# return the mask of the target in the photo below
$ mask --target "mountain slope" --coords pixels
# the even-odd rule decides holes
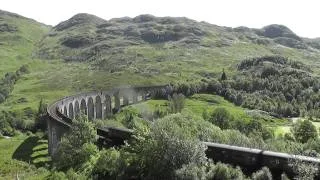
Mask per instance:
[[[197,81],[215,78],[219,78],[224,67],[229,77],[237,73],[236,64],[245,58],[272,55],[279,55],[289,57],[289,59],[301,61],[312,66],[312,70],[317,74],[320,68],[319,53],[315,45],[310,45],[315,41],[299,37],[286,27],[279,25],[272,25],[259,29],[252,29],[244,27],[233,28],[221,27],[204,22],[199,22],[186,18],[158,17],[150,15],[141,15],[134,18],[116,18],[107,21],[90,14],[78,14],[52,28],[23,17],[9,13],[9,15],[1,15],[8,25],[2,27],[10,32],[1,32],[5,38],[18,36],[22,39],[16,44],[3,46],[10,50],[0,49],[6,52],[8,58],[0,62],[6,64],[3,73],[17,70],[23,63],[29,63],[30,69],[30,74],[24,75],[22,79],[16,82],[12,94],[0,108],[5,110],[12,109],[20,110],[30,107],[35,110],[41,97],[47,102],[51,102],[60,97],[78,92],[85,91],[106,89],[114,86],[130,84],[134,85],[165,84],[180,81]],[[305,48],[295,47],[290,47],[277,43],[277,38],[288,38],[303,44]],[[18,27],[19,31],[15,31],[14,27],[10,27],[11,24]],[[26,101],[20,102],[22,97],[26,97]],[[37,58],[30,62],[31,57]],[[15,42],[9,39],[7,43]],[[26,44],[20,43],[24,39]],[[41,59],[51,59],[47,61]],[[20,21],[21,23],[13,24]]]
[[[0,10],[0,78],[7,72],[16,71],[21,65],[29,62],[32,58],[32,53],[36,44],[48,31],[50,27],[35,21],[31,19],[26,18],[16,14]]]
[[[133,68],[136,73],[140,73],[148,67],[144,66],[147,61],[160,63],[167,68],[168,63],[177,60],[181,63],[188,61],[196,62],[203,66],[214,65],[198,61],[206,61],[210,56],[212,61],[218,61],[218,63],[229,60],[231,60],[225,64],[242,59],[249,56],[270,55],[281,55],[311,63],[318,59],[320,50],[317,41],[305,39],[298,36],[288,28],[282,25],[270,25],[260,29],[252,29],[244,27],[233,28],[225,27],[221,27],[203,22],[198,22],[187,18],[157,17],[150,15],[141,15],[134,18],[118,18],[107,21],[92,15],[86,14],[78,14],[70,19],[59,24],[51,30],[49,34],[44,37],[39,46],[38,57],[49,59],[60,58],[66,61],[89,62],[94,68],[101,69],[111,72],[120,72],[127,69]],[[225,59],[221,62],[216,59]]]

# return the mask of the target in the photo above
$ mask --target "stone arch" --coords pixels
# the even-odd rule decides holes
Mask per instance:
[[[96,115],[96,119],[102,119],[102,106],[101,97],[100,96],[96,96],[95,103]]]
[[[78,101],[76,99],[74,107],[74,114],[75,118],[80,115],[80,106]]]
[[[72,102],[70,103],[69,104],[69,109],[68,110],[69,114],[69,118],[72,119],[74,118],[74,110]]]
[[[80,105],[80,109],[81,113],[85,113],[83,114],[87,115],[87,106],[85,100],[86,99],[82,99]]]
[[[64,106],[64,109],[63,114],[66,116],[68,116],[67,107],[68,106]]]
[[[95,118],[94,111],[95,108],[94,107],[93,98],[91,97],[89,97],[88,102],[88,106],[87,104],[88,108],[88,118],[89,120],[93,120]]]
[[[105,113],[107,117],[108,117],[112,115],[112,104],[111,97],[108,95],[106,95],[105,98],[105,108],[106,106]]]

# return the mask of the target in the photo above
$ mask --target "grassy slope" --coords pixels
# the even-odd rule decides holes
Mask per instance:
[[[17,28],[17,31],[13,32],[0,32],[0,43],[1,41],[0,50],[0,79],[8,72],[14,72],[20,67],[24,64],[30,65],[32,69],[34,68],[38,69],[41,65],[39,65],[32,59],[32,55],[34,48],[43,35],[49,31],[49,27],[39,23],[33,20],[17,16],[11,14],[1,15],[1,22]],[[12,109],[11,104],[5,107],[2,104],[1,108]],[[21,79],[18,83],[23,81]],[[24,96],[20,96],[20,98]]]
[[[17,32],[0,32],[0,43],[1,41],[0,50],[0,78],[7,72],[13,72],[17,70],[22,64],[28,64],[32,56],[33,50],[36,44],[49,29],[49,27],[39,23],[33,20],[9,15],[2,15],[1,18],[4,23],[17,27]]]
[[[47,141],[43,140],[36,136],[21,135],[8,139],[0,139],[0,179],[6,180],[9,179],[15,179],[16,175],[21,179],[44,179],[49,173],[46,169],[36,169],[36,167],[44,166],[45,163],[49,161],[47,148]]]
[[[0,17],[0,23],[4,23],[17,28],[17,32],[0,32],[0,79],[8,72],[15,72],[22,64],[28,64],[32,69],[38,69],[38,74],[42,67],[43,68],[42,64],[38,64],[38,61],[32,60],[32,54],[36,44],[49,29],[49,27],[32,20],[10,14],[2,15]],[[35,136],[18,135],[18,136],[8,139],[0,139],[0,179],[15,179],[17,175],[21,179],[42,179],[49,174],[45,169],[39,170],[35,167],[43,166],[48,160],[47,142]],[[30,99],[30,103],[24,107],[34,106],[38,101],[31,98],[36,98],[41,90],[36,91],[32,90],[35,96],[31,96],[23,91],[18,93],[14,92],[12,94],[8,99],[7,104],[1,104],[0,109],[12,110],[19,109],[19,105],[13,102],[22,97],[26,97]],[[19,81],[16,88],[14,89],[19,91],[18,87],[22,85],[25,89],[34,86],[34,80],[28,82],[24,82],[23,79],[28,78],[31,74],[24,77]],[[27,83],[24,86],[23,83]]]
[[[248,57],[279,54],[311,64],[313,69],[318,72],[320,68],[319,53],[272,45],[260,45],[249,42],[246,38],[240,41],[232,32],[224,31],[220,28],[215,28],[213,25],[209,35],[204,37],[199,43],[206,46],[199,46],[192,48],[171,43],[143,44],[124,47],[123,52],[114,57],[108,54],[101,58],[111,58],[108,60],[102,60],[107,67],[116,61],[126,61],[120,65],[120,71],[113,73],[105,69],[99,69],[99,59],[92,62],[82,63],[72,62],[66,63],[61,60],[44,60],[32,59],[31,55],[34,50],[35,44],[40,40],[42,35],[48,31],[48,27],[41,25],[29,20],[21,19],[16,19],[7,17],[7,22],[17,24],[21,30],[17,35],[23,38],[12,44],[13,41],[4,34],[2,38],[7,37],[9,45],[1,46],[0,51],[4,51],[0,56],[0,75],[10,71],[14,71],[22,64],[28,63],[32,72],[26,75],[16,83],[14,90],[6,102],[0,105],[0,109],[20,110],[30,106],[35,111],[41,98],[50,103],[59,98],[72,94],[85,91],[107,89],[115,86],[128,84],[135,85],[164,84],[174,81],[182,80],[192,81],[202,79],[206,75],[213,77],[219,77],[223,67],[225,68],[229,76],[233,75],[237,63],[241,60]],[[48,36],[41,43],[48,43],[42,46],[50,48],[57,46],[61,48],[57,39],[69,35],[58,33],[55,37]],[[95,27],[90,23],[87,28],[72,28],[71,34],[76,34],[95,33]],[[218,41],[222,41],[225,37],[231,37],[235,41],[229,46],[215,46]],[[21,103],[17,103],[17,100],[23,97],[29,102]],[[113,44],[113,40],[111,40],[110,44]],[[141,55],[140,59],[137,55]]]
[[[290,130],[293,125],[295,122],[296,121],[292,121],[292,122],[286,125],[280,126],[278,126],[275,130],[275,134],[278,135],[283,135],[287,133],[291,133]],[[319,134],[320,132],[320,122],[311,121],[316,128],[318,132]],[[307,118],[299,118],[299,120],[304,120]]]
[[[145,59],[133,59],[133,63],[116,73],[96,69],[95,62],[83,63],[70,62],[66,63],[61,60],[49,60],[33,59],[32,54],[36,45],[43,35],[49,31],[48,27],[31,20],[5,16],[4,20],[8,23],[18,26],[19,31],[14,33],[0,33],[0,78],[7,72],[14,72],[23,64],[28,64],[30,68],[30,73],[25,75],[17,82],[11,95],[4,103],[0,104],[0,110],[20,111],[30,106],[35,111],[41,98],[48,102],[53,102],[59,98],[79,92],[94,90],[107,89],[119,85],[130,84],[134,85],[163,84],[177,80],[196,80],[203,78],[202,74],[209,74],[213,77],[218,77],[224,67],[229,75],[233,74],[236,63],[247,57],[275,54],[279,54],[311,64],[313,69],[318,73],[320,69],[319,53],[282,47],[266,46],[249,43],[238,42],[226,47],[209,47],[187,48],[183,47],[171,48],[164,44],[151,45],[147,44],[127,47],[122,55],[126,60],[140,53]],[[0,139],[0,179],[13,179],[18,171],[20,178],[33,179],[42,179],[49,174],[46,170],[38,170],[32,165],[41,166],[48,160],[46,152],[46,142],[22,135],[9,139]],[[237,118],[245,119],[249,118],[243,109],[228,102],[217,96],[211,95],[196,95],[186,100],[186,107],[183,111],[188,111],[200,116],[206,107],[210,111],[219,106],[225,107]],[[165,101],[152,100],[133,106],[139,109],[147,107],[154,109],[158,104],[165,108]],[[209,44],[217,41],[218,36],[204,38],[201,44]],[[22,144],[24,151],[19,150],[18,156],[20,160],[16,160],[13,156]],[[22,97],[26,98],[28,102],[20,103],[16,102]],[[56,45],[56,40],[51,44]]]
[[[182,113],[187,113],[192,114],[201,118],[203,113],[206,109],[210,115],[217,107],[223,107],[227,109],[232,115],[235,119],[248,120],[254,119],[253,117],[247,113],[247,109],[237,106],[221,97],[216,95],[208,94],[196,94],[186,99],[184,108]],[[132,105],[127,108],[134,108],[137,112],[142,113],[145,111],[153,112],[157,108],[166,109],[168,101],[164,100],[151,100],[137,104]],[[274,128],[281,127],[289,123],[284,119],[275,119],[277,118],[269,119],[265,118],[260,118],[260,120],[267,125]],[[123,114],[121,112],[118,116],[120,121],[122,117],[123,119]]]
[[[228,67],[228,75],[233,74],[233,70],[236,63],[240,60],[246,57],[261,55],[272,54],[269,50],[263,46],[255,45],[240,46],[234,45],[235,46],[211,50],[205,48],[203,49],[195,50],[188,56],[171,61],[155,62],[151,60],[166,54],[173,54],[178,52],[171,50],[161,50],[157,51],[151,47],[132,47],[127,50],[132,51],[148,55],[149,62],[137,62],[129,68],[120,72],[110,73],[102,70],[98,70],[88,64],[75,62],[65,63],[59,60],[44,61],[42,60],[34,60],[29,65],[31,68],[31,73],[25,76],[20,80],[17,83],[11,97],[2,105],[6,108],[22,109],[26,107],[31,107],[36,110],[40,98],[44,98],[48,102],[52,102],[58,98],[79,92],[94,90],[107,89],[119,85],[125,85],[129,84],[136,85],[161,84],[165,84],[171,81],[182,80],[200,80],[202,74],[212,74],[215,78],[220,75],[222,67]],[[150,74],[136,73],[131,69],[138,68],[144,71],[153,72],[154,69],[161,71],[156,74]],[[28,102],[19,104],[15,102],[22,97],[27,98]],[[232,53],[243,51],[238,56]],[[316,70],[317,64],[312,67]],[[294,53],[301,55],[299,52]]]
[[[232,74],[236,63],[243,58],[253,56],[271,54],[265,47],[257,45],[248,45],[244,46],[234,45],[234,46],[216,49],[210,49],[206,48],[194,49],[192,53],[188,50],[173,50],[167,49],[157,50],[153,46],[145,47],[132,47],[128,48],[128,53],[134,52],[144,54],[151,61],[138,61],[133,65],[122,71],[114,73],[107,72],[102,70],[98,70],[93,66],[83,63],[72,62],[66,63],[60,60],[52,60],[48,61],[40,60],[29,60],[29,64],[31,73],[26,75],[16,83],[12,96],[0,107],[6,109],[22,109],[26,107],[30,107],[35,110],[41,97],[48,102],[52,102],[57,99],[78,92],[94,90],[107,89],[114,86],[131,84],[132,85],[165,84],[172,81],[183,80],[198,80],[202,78],[202,74],[210,74],[214,77],[220,76],[222,67],[228,67],[229,75]],[[177,54],[182,52],[184,57],[175,59],[171,61],[167,60],[162,62],[153,62],[157,57],[165,56],[168,54]],[[16,104],[16,100],[23,97],[27,98],[28,102]],[[135,67],[148,73],[138,73],[134,72]],[[243,51],[240,55],[236,56],[235,52]],[[154,70],[159,70],[159,73],[153,74]]]

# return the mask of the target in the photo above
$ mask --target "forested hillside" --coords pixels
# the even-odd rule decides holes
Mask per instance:
[[[214,92],[223,96],[238,105],[252,109],[258,109],[269,112],[276,116],[285,117],[295,117],[308,115],[310,116],[319,117],[319,103],[320,97],[319,91],[320,85],[318,76],[312,74],[311,68],[300,62],[289,60],[280,56],[264,56],[264,57],[248,59],[241,61],[238,65],[237,74],[229,79],[227,79],[220,83],[216,83],[213,88]]]

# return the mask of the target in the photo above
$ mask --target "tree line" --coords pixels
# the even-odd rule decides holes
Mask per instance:
[[[29,71],[29,69],[27,65],[23,65],[15,72],[10,72],[6,73],[4,77],[0,80],[0,103],[4,102],[8,97],[13,90],[15,82],[24,74],[28,73]]]
[[[289,117],[306,116],[320,118],[320,109],[320,82],[319,78],[309,73],[311,72],[309,67],[300,62],[294,61],[290,61],[285,58],[277,56],[267,56],[265,57],[247,59],[239,63],[236,74],[229,78],[224,70],[220,79],[203,79],[197,82],[178,82],[170,84],[167,93],[171,94],[176,93],[181,93],[186,96],[190,96],[196,93],[211,93],[219,95],[232,102],[236,105],[251,109],[257,109],[265,111],[276,117]],[[155,93],[155,97],[163,98],[167,98],[168,94],[160,90],[159,92]]]
[[[206,148],[200,141],[214,142],[268,150],[279,151],[300,154],[311,155],[310,148],[320,152],[317,143],[319,139],[311,139],[306,143],[302,143],[284,138],[263,140],[261,136],[256,134],[251,136],[248,136],[236,130],[230,129],[222,129],[212,123],[214,120],[207,121],[189,114],[170,114],[153,122],[145,120],[135,115],[131,119],[131,125],[134,130],[134,134],[131,139],[126,142],[126,144],[120,147],[97,149],[95,135],[96,137],[95,125],[85,117],[81,117],[75,121],[70,132],[65,135],[62,139],[57,152],[53,158],[54,166],[58,171],[53,171],[49,179],[54,179],[58,177],[70,178],[74,177],[86,179],[255,179],[264,179],[271,180],[273,176],[268,168],[265,167],[252,174],[247,172],[239,167],[212,161],[206,157],[205,152]],[[298,179],[305,178],[309,179],[316,175],[315,167],[303,164],[298,164],[294,167],[294,161],[291,165],[292,166]],[[216,111],[210,117],[217,118]],[[285,174],[282,174],[282,178],[287,178]],[[312,173],[305,172],[315,171]]]

